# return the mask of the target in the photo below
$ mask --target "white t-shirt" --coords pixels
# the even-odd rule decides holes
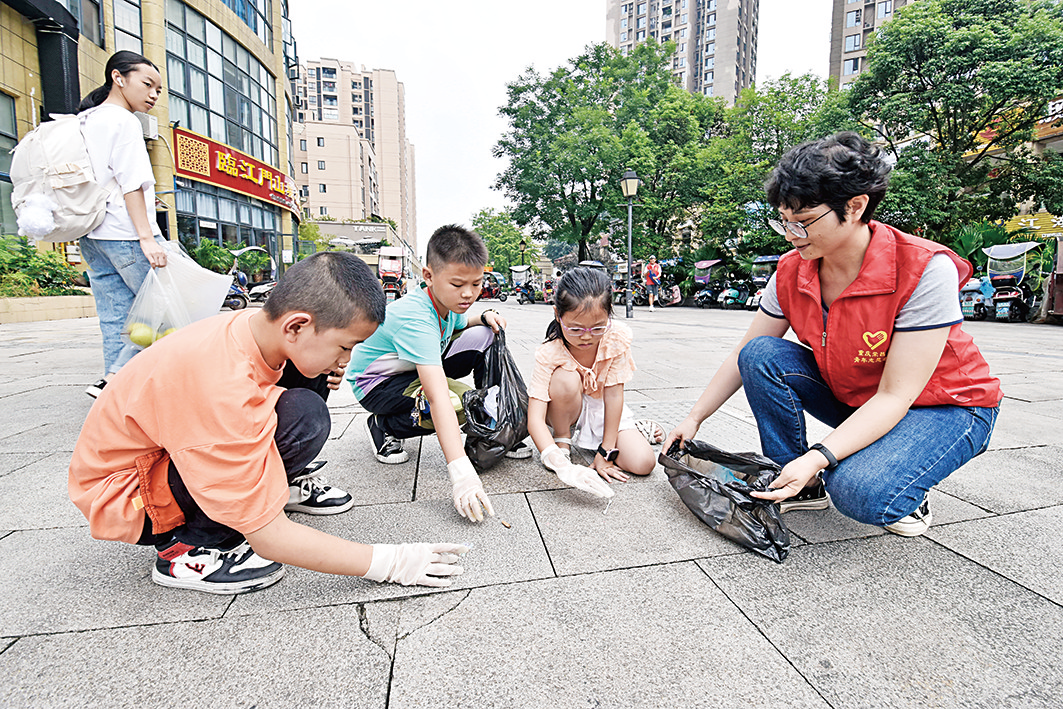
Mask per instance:
[[[897,314],[894,329],[900,331],[932,329],[951,326],[963,320],[958,291],[958,268],[946,253],[935,253],[929,261],[913,293]],[[785,318],[778,300],[774,274],[763,292],[760,309],[774,318]],[[826,321],[826,308],[824,308],[824,321]]]
[[[133,113],[117,105],[104,103],[93,109],[84,117],[83,131],[89,156],[97,182],[105,186],[113,180],[117,182],[108,199],[107,213],[101,224],[87,236],[101,240],[139,240],[126,206],[123,195],[138,190],[143,191],[148,219],[154,234],[161,235],[155,219],[155,178],[145,144],[141,124]]]

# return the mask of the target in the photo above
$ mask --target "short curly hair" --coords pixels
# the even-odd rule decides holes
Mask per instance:
[[[841,132],[825,138],[804,143],[789,150],[781,159],[765,183],[764,187],[768,201],[775,209],[784,206],[795,212],[821,204],[827,205],[836,213],[840,221],[846,220],[849,199],[855,196],[867,194],[869,200],[861,218],[864,223],[869,222],[887,190],[891,165],[886,161],[883,151],[855,132]]]

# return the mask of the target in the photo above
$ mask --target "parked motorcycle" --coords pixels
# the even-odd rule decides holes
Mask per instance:
[[[988,275],[977,278],[971,278],[960,290],[960,301],[963,318],[978,321],[985,320],[993,307],[993,297],[995,290]]]
[[[1034,248],[1041,246],[1040,242],[1022,242],[1013,244],[1000,244],[984,248],[983,252],[989,257],[987,269],[994,291],[992,298],[995,319],[1013,322],[1024,322],[1035,303],[1035,298],[1025,278],[1027,274],[1027,253]]]
[[[236,271],[233,275],[233,281],[230,286],[230,290],[223,301],[222,307],[229,308],[233,310],[240,310],[246,308],[250,301],[247,286],[247,275],[240,271]]]
[[[701,290],[694,295],[694,304],[699,308],[716,308],[720,307],[719,297],[722,287],[720,283],[716,282],[707,285]]]
[[[505,302],[509,296],[503,291],[501,286],[493,280],[485,279],[478,299],[487,299],[496,298],[501,302]]]
[[[771,277],[776,271],[780,255],[765,255],[756,257],[752,265],[751,274],[751,289],[746,301],[746,308],[750,310],[758,309],[765,289]]]
[[[648,304],[648,293],[644,285],[637,282],[632,282],[632,304],[636,306],[642,306]],[[614,284],[613,298],[614,304],[621,305],[626,305],[626,283]]]
[[[536,303],[535,290],[529,281],[518,285],[514,288],[514,293],[517,298],[518,304],[532,303]]]
[[[719,306],[725,309],[742,309],[746,307],[747,300],[750,296],[751,288],[747,282],[739,280],[731,280],[727,284],[718,297]]]
[[[253,286],[248,290],[248,295],[251,302],[265,302],[268,298],[271,292],[277,283],[274,279],[268,281],[264,281]]]

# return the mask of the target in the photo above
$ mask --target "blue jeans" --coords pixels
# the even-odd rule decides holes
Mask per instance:
[[[114,241],[94,239],[86,236],[79,240],[81,254],[90,270],[90,285],[94,297],[103,340],[104,368],[105,375],[116,372],[143,348],[124,342],[120,336],[135,297],[151,267],[138,241]]]
[[[822,472],[824,484],[838,510],[859,522],[880,526],[891,524],[918,509],[929,489],[987,448],[999,407],[932,406],[912,408],[886,435],[842,460],[834,470]],[[748,402],[757,420],[763,454],[783,466],[808,451],[805,413],[835,428],[856,410],[837,400],[820,375],[812,352],[800,344],[774,337],[757,337],[741,350],[738,362]]]

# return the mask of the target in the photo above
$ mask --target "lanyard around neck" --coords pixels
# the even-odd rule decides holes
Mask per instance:
[[[425,288],[428,294],[433,307],[433,312],[437,319],[440,332],[441,343],[444,337],[445,329],[444,322],[445,324],[445,319],[439,316],[438,307],[433,295],[430,286]]]

